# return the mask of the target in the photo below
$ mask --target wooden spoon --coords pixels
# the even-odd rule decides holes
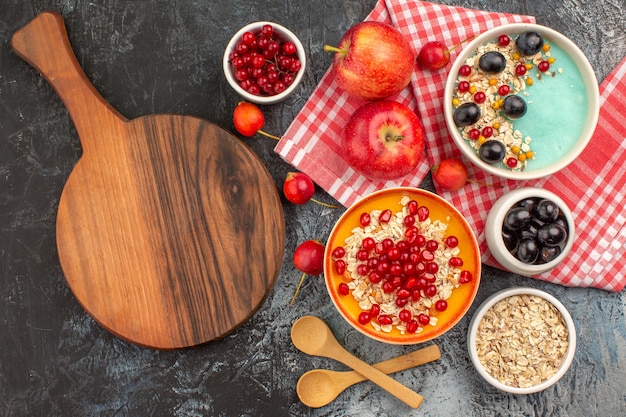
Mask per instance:
[[[423,401],[423,397],[382,372],[354,356],[340,345],[325,322],[315,316],[304,316],[296,321],[292,327],[291,336],[294,345],[301,351],[310,355],[326,357],[334,359],[353,369],[413,408],[418,408]]]
[[[326,405],[333,401],[339,394],[352,385],[368,379],[355,371],[337,371],[322,369],[313,369],[303,374],[299,379],[296,390],[299,399],[306,405],[313,408],[318,408]],[[441,353],[437,345],[432,345],[425,348],[373,365],[373,367],[386,374],[397,372],[430,362],[437,360],[441,357]]]
[[[65,184],[58,206],[56,236],[60,264],[70,288],[83,307],[104,327],[120,337],[143,346],[166,349],[189,347],[224,337],[249,319],[267,297],[280,271],[284,249],[284,220],[281,202],[274,181],[260,158],[241,141],[215,124],[195,117],[165,114],[144,116],[129,121],[111,107],[88,80],[72,50],[62,17],[55,12],[43,12],[14,34],[11,41],[14,52],[39,71],[53,87],[67,108],[78,132],[83,153]]]

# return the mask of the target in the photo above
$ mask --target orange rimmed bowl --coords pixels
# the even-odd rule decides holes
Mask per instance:
[[[386,343],[404,345],[421,343],[440,336],[456,325],[467,312],[475,297],[479,286],[481,271],[480,252],[476,238],[469,225],[461,213],[447,201],[435,194],[422,189],[407,187],[397,187],[375,192],[365,197],[346,210],[331,231],[325,250],[324,265],[325,281],[331,300],[343,318],[358,331],[375,340]],[[405,197],[417,201],[419,206],[426,206],[429,210],[429,216],[432,221],[438,220],[448,225],[444,236],[455,236],[458,240],[459,257],[464,261],[460,269],[468,271],[471,275],[471,280],[453,289],[451,295],[446,299],[447,307],[444,311],[438,311],[432,306],[428,314],[437,318],[437,324],[420,326],[423,330],[413,333],[400,330],[394,325],[389,333],[375,328],[376,319],[372,318],[371,322],[364,324],[359,323],[359,316],[363,311],[352,294],[340,294],[340,284],[348,284],[353,280],[348,272],[341,274],[337,272],[333,250],[339,246],[345,246],[345,240],[353,234],[353,229],[361,227],[360,218],[362,213],[388,209],[395,213],[402,210],[401,200]],[[425,293],[421,289],[422,297]]]

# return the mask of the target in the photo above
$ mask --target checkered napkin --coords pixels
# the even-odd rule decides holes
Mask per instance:
[[[275,149],[280,156],[299,170],[306,173],[321,187],[346,207],[375,190],[396,186],[419,186],[432,165],[444,158],[462,156],[447,132],[442,112],[443,93],[447,71],[422,71],[417,65],[410,86],[389,99],[405,104],[418,113],[426,133],[426,151],[415,171],[407,177],[393,181],[370,180],[349,167],[344,158],[340,143],[341,132],[351,114],[365,102],[348,95],[337,86],[329,69],[279,142]],[[595,206],[589,212],[592,222],[578,223],[578,239],[567,262],[549,275],[538,278],[573,286],[592,286],[619,291],[626,281],[621,271],[624,267],[624,216],[620,211],[624,205],[622,188],[625,180],[616,176],[614,193],[601,196],[612,198],[608,205],[600,204],[604,209]],[[426,41],[438,40],[447,45],[456,45],[493,27],[508,23],[535,22],[533,17],[473,10],[413,0],[380,0],[366,19],[387,22],[399,29],[407,38],[416,53]],[[477,235],[485,263],[499,267],[488,252],[483,232],[484,222],[489,209],[495,200],[506,191],[520,186],[520,183],[489,176],[466,161],[472,178],[497,187],[483,187],[469,183],[463,190],[452,193],[438,191],[463,213]],[[589,235],[590,230],[595,236],[600,229],[601,215],[614,207],[613,217],[607,220],[604,237],[609,247],[621,236],[620,244],[614,249],[615,259],[603,262],[609,251]],[[603,162],[587,169],[611,168],[606,162],[609,157],[597,155]],[[579,202],[580,198],[557,193],[573,208],[572,201]],[[600,202],[599,195],[595,193],[584,200],[589,204]],[[579,216],[588,206],[583,205],[574,210],[574,216]],[[581,192],[589,187],[578,183],[572,188]],[[460,47],[451,52],[451,62],[455,59]],[[602,255],[602,259],[592,257],[593,250]],[[603,183],[595,186],[595,190],[605,190]],[[587,248],[579,248],[586,237]],[[588,178],[597,179],[598,175],[594,174]],[[563,186],[553,185],[558,190]]]

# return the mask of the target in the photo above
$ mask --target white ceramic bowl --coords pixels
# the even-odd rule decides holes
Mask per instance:
[[[504,194],[492,207],[487,217],[485,225],[485,236],[489,250],[496,260],[505,268],[511,272],[530,277],[546,272],[554,268],[567,257],[572,247],[575,236],[575,224],[571,211],[563,200],[555,194],[545,189],[533,187],[523,187]],[[502,235],[502,229],[504,218],[508,210],[517,203],[525,199],[536,197],[550,200],[558,205],[568,224],[568,237],[560,255],[548,263],[540,264],[527,264],[517,259],[506,247]]]
[[[223,58],[223,70],[228,82],[235,91],[246,100],[254,103],[267,105],[277,103],[283,101],[293,93],[302,80],[306,67],[306,56],[303,45],[297,37],[289,30],[283,26],[274,22],[262,21],[257,21],[249,24],[243,27],[234,35],[226,46]],[[252,94],[240,87],[235,76],[235,71],[229,60],[229,55],[234,49],[236,44],[240,41],[243,34],[248,31],[257,34],[266,23],[272,25],[275,33],[282,40],[291,41],[297,46],[297,57],[302,64],[300,69],[296,74],[294,82],[285,89],[282,93],[274,95],[258,95]]]
[[[481,376],[491,385],[503,391],[515,394],[529,394],[541,391],[553,385],[562,378],[569,368],[573,360],[576,348],[576,330],[572,319],[569,313],[562,303],[553,296],[545,292],[533,288],[519,287],[502,290],[496,293],[485,300],[479,307],[470,322],[468,337],[468,349],[471,360],[475,368]],[[551,377],[536,385],[525,388],[514,387],[503,383],[489,374],[479,360],[476,345],[478,338],[477,330],[481,321],[487,311],[500,301],[515,295],[532,295],[540,297],[552,304],[560,313],[566,326],[568,333],[568,347],[560,366],[556,373]]]
[[[526,180],[544,177],[559,171],[575,160],[588,145],[597,124],[599,113],[599,92],[597,80],[593,69],[580,49],[569,39],[555,30],[540,25],[532,24],[518,23],[504,25],[488,30],[475,38],[464,47],[455,60],[449,72],[445,87],[444,98],[444,114],[447,127],[455,143],[467,158],[473,163],[489,173],[505,178],[516,180]],[[497,40],[500,34],[515,35],[532,30],[539,32],[550,44],[559,46],[573,61],[580,72],[586,90],[588,103],[585,122],[577,142],[565,153],[561,159],[549,165],[536,168],[530,168],[520,171],[515,171],[496,165],[492,165],[483,161],[476,152],[463,137],[455,123],[453,117],[454,110],[451,102],[454,96],[459,69],[481,44]],[[552,68],[557,68],[556,78],[558,75],[558,59]],[[550,140],[558,140],[558,138],[549,137]],[[540,138],[532,138],[536,141]]]

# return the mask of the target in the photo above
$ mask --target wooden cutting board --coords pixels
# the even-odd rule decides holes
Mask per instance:
[[[83,153],[69,177],[60,198],[56,227],[58,252],[62,269],[71,290],[88,313],[105,328],[122,338],[145,347],[169,349],[193,346],[223,337],[241,325],[257,311],[273,286],[280,269],[283,255],[285,229],[282,207],[275,184],[261,160],[237,138],[212,123],[194,117],[174,115],[156,115],[127,120],[113,109],[98,93],[80,68],[69,42],[62,17],[56,13],[44,12],[14,34],[12,44],[14,51],[43,75],[56,91],[69,111],[80,138]]]

